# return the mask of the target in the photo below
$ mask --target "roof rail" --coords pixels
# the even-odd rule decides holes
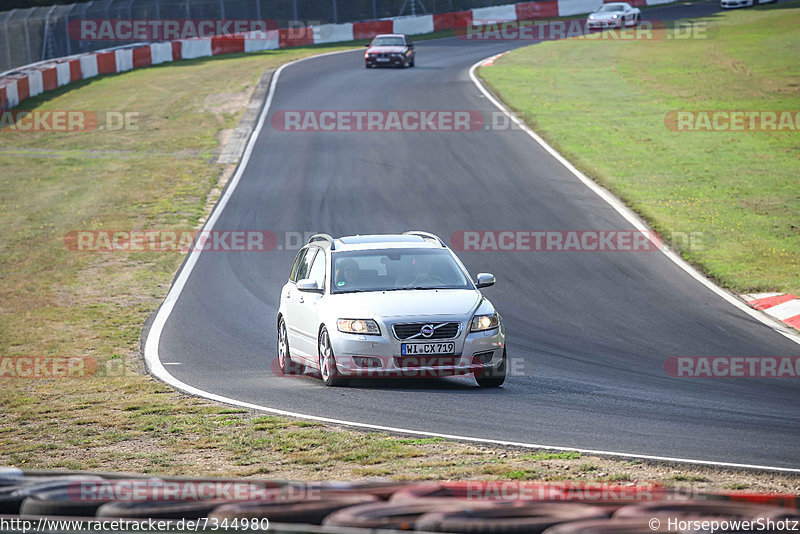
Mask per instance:
[[[426,239],[432,239],[438,241],[442,247],[447,248],[447,246],[443,240],[436,235],[432,233],[421,231],[417,231],[411,230],[413,231],[407,231],[403,232],[403,235],[414,235],[422,237]]]
[[[330,250],[335,250],[335,243],[333,237],[328,234],[323,233],[319,233],[314,235],[310,237],[307,243],[310,243],[316,241],[327,241],[330,246]]]

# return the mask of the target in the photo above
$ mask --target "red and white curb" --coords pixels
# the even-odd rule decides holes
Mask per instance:
[[[770,293],[743,294],[744,301],[753,308],[764,312],[772,317],[781,321],[785,324],[795,328],[800,329],[800,297],[792,294]]]
[[[509,52],[507,51],[495,55],[485,60],[481,63],[481,66],[484,67],[492,66],[494,63],[494,61],[503,55]]]

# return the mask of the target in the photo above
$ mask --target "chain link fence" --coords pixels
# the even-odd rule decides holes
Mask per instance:
[[[0,72],[44,60],[127,44],[131,42],[82,40],[71,37],[69,29],[72,21],[90,20],[266,20],[283,28],[291,26],[371,20],[392,17],[458,11],[509,3],[509,0],[98,0],[90,2],[22,9],[0,12]]]

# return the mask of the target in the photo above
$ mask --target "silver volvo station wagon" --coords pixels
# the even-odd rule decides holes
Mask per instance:
[[[436,377],[472,373],[480,387],[498,387],[505,381],[507,362],[504,324],[501,316],[479,289],[495,284],[494,275],[480,272],[473,281],[461,261],[439,237],[426,232],[413,231],[400,234],[349,236],[335,239],[326,234],[315,234],[298,253],[290,272],[289,281],[282,287],[277,317],[279,366],[283,374],[301,374],[308,368],[317,370],[326,386],[346,385],[350,377]]]

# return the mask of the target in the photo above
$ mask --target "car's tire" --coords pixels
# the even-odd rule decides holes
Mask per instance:
[[[709,519],[714,518],[739,519],[743,520],[754,517],[765,516],[771,513],[780,512],[785,509],[774,506],[765,506],[759,503],[723,501],[660,501],[628,505],[617,510],[613,515],[614,519],[665,517],[680,517],[701,516]]]
[[[130,518],[137,519],[141,518],[158,519],[195,519],[204,518],[215,509],[224,504],[228,505],[229,501],[220,499],[215,500],[173,501],[128,501],[112,502],[104,504],[97,509],[95,516],[110,518]]]
[[[60,488],[64,489],[72,485],[80,484],[82,482],[89,482],[96,483],[103,479],[98,476],[72,476],[54,477],[47,476],[43,477],[24,477],[20,484],[15,486],[6,486],[0,494],[0,514],[18,514],[22,504],[29,496],[39,493]]]
[[[370,503],[377,502],[379,498],[372,495],[358,494],[348,494],[340,495],[319,493],[316,498],[280,499],[273,501],[255,501],[224,504],[217,508],[207,516],[211,519],[243,519],[268,518],[270,522],[285,523],[321,524],[325,518],[338,510]]]
[[[114,499],[112,497],[93,499],[82,499],[73,495],[77,491],[68,485],[62,487],[31,494],[20,504],[19,515],[51,516],[70,516],[93,517],[100,506]]]
[[[410,62],[410,67],[415,67],[415,58],[412,58]],[[773,0],[776,1],[778,0]]]
[[[413,523],[425,514],[445,510],[452,510],[489,507],[492,503],[472,503],[449,498],[430,498],[426,499],[416,499],[399,502],[379,502],[350,507],[341,509],[329,515],[323,520],[322,525],[330,527],[347,527],[351,528],[385,530],[383,529],[402,530],[410,530]]]
[[[572,521],[607,518],[607,514],[602,508],[583,503],[553,502],[532,502],[519,505],[511,505],[507,503],[496,503],[492,506],[483,508],[438,511],[425,514],[414,522],[414,529],[423,531],[459,533],[509,533],[540,534],[549,528],[559,524]]]
[[[282,316],[279,321],[277,346],[279,367],[281,372],[285,375],[292,375],[303,374],[305,371],[305,365],[297,363],[292,360],[289,350],[288,336],[284,319]]]
[[[347,379],[339,376],[333,351],[327,330],[324,326],[320,330],[318,338],[319,367],[320,375],[324,384],[331,387],[343,386],[347,384]]]
[[[476,381],[481,388],[495,388],[499,387],[504,383],[506,376],[507,363],[506,350],[504,350],[501,361],[497,368],[490,371],[475,372],[475,377]]]

